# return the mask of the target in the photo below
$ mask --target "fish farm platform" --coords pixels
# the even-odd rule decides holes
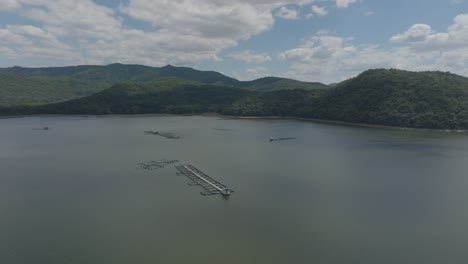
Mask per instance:
[[[160,169],[172,164],[179,162],[178,160],[167,160],[163,159],[159,161],[154,161],[144,162],[138,163],[137,167],[135,168],[140,169],[151,170]]]
[[[195,186],[200,186],[206,190],[201,192],[202,195],[211,195],[220,194],[224,196],[228,196],[235,191],[221,183],[215,180],[193,166],[194,165],[177,165],[175,166],[179,171],[178,175],[184,175],[193,181],[188,185]]]

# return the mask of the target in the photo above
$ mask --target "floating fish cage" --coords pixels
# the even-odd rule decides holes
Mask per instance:
[[[274,137],[270,137],[269,141],[271,142],[276,141],[291,140],[296,139],[296,137],[277,137],[279,138]]]
[[[158,133],[159,136],[169,139],[178,139],[181,137],[172,133],[160,133],[162,132]]]
[[[158,131],[148,130],[149,131],[144,131],[145,135],[146,134],[158,135],[160,133]]]
[[[205,190],[200,193],[203,195],[211,195],[220,194],[224,196],[228,196],[235,191],[225,185],[215,180],[201,171],[196,168],[192,165],[177,165],[175,166],[179,171],[176,175],[183,175],[190,179],[192,182],[189,183],[190,186],[200,186]]]
[[[137,169],[141,169],[150,170],[160,169],[172,164],[179,162],[178,160],[161,160],[159,161],[151,161],[138,163],[137,168]]]
[[[169,139],[178,139],[181,137],[179,136],[169,132],[161,132],[150,130],[147,131],[144,131],[144,134],[149,135],[156,135]]]

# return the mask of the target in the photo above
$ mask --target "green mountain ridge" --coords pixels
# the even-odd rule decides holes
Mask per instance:
[[[266,78],[246,82],[237,80],[214,71],[201,71],[185,67],[176,67],[169,65],[160,68],[140,65],[128,65],[116,63],[104,66],[89,65],[60,67],[34,68],[13,67],[0,69],[0,105],[9,106],[32,104],[44,104],[65,101],[94,94],[122,82],[142,83],[157,80],[162,78],[171,77],[208,84],[247,88],[254,90],[265,91],[283,89],[313,89],[326,87],[326,85],[318,83],[310,83],[281,78]]]
[[[328,86],[324,84],[317,82],[303,82],[291,79],[275,77],[266,77],[258,79],[251,81],[244,81],[235,86],[249,88],[256,91],[266,92],[280,90],[288,90],[299,89],[310,90],[328,88]]]
[[[468,129],[468,78],[450,73],[438,72],[413,72],[391,69],[367,70],[354,78],[347,80],[332,87],[309,89],[285,89],[262,92],[246,88],[204,83],[176,78],[163,78],[153,81],[136,83],[128,82],[118,84],[93,95],[69,101],[39,106],[21,106],[0,109],[4,115],[27,114],[132,114],[173,113],[178,114],[214,112],[226,115],[251,116],[282,116],[390,126],[439,129]],[[275,82],[275,78],[263,78],[257,82]]]
[[[334,88],[330,89],[328,93],[318,101],[316,106],[311,112],[304,114],[320,119],[330,119],[351,122],[406,127],[426,128],[447,129],[468,129],[468,78],[454,74],[443,72],[414,72],[392,69],[388,70],[380,69],[367,71],[354,78],[341,83]]]
[[[34,107],[29,107],[23,108],[23,111],[39,114],[135,114],[168,113],[180,114],[189,113],[220,112],[238,100],[257,92],[235,87],[214,85],[210,85],[174,78],[165,78],[160,80],[144,83],[121,83],[105,90],[87,97],[75,99],[70,101]]]
[[[450,73],[438,72],[413,72],[391,69],[377,69],[364,72],[356,77],[343,82],[334,87],[323,90],[309,91],[279,91],[275,94],[271,93],[258,94],[255,99],[247,98],[237,102],[229,109],[231,115],[277,115],[366,124],[418,128],[445,129],[468,129],[468,78]]]

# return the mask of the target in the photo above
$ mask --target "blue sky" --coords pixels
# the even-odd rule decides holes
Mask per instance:
[[[156,66],[172,65],[193,67],[204,70],[214,70],[244,80],[273,75],[309,81],[336,82],[352,77],[369,68],[396,68],[421,71],[426,70],[451,71],[468,77],[468,0],[398,0],[388,1],[366,0],[128,0],[0,0],[0,67],[21,66],[58,66],[84,64],[132,63]]]

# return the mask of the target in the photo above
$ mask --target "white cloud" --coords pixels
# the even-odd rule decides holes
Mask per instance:
[[[313,12],[315,14],[319,16],[324,16],[328,14],[328,10],[327,12],[326,7],[318,7],[317,5],[313,5],[311,8],[311,9]]]
[[[194,66],[203,61],[221,61],[220,55],[224,49],[236,46],[242,41],[271,29],[275,21],[275,14],[284,8],[299,11],[306,4],[330,2],[335,3],[338,8],[345,8],[358,1],[322,0],[186,0],[128,0],[118,8],[105,7],[91,0],[0,0],[0,11],[22,16],[32,21],[29,25],[8,25],[0,27],[0,56],[10,61],[28,62],[30,66],[43,61],[45,65],[58,64],[99,64],[115,62],[144,64],[156,66],[170,64]],[[290,65],[289,77],[307,80],[336,81],[350,77],[364,70],[379,67],[393,67],[414,70],[446,70],[468,75],[468,14],[463,14],[454,18],[452,25],[442,32],[434,32],[429,25],[417,24],[400,34],[395,34],[388,43],[392,48],[375,45],[354,45],[352,39],[337,36],[327,31],[321,31],[307,39],[300,45],[279,53],[278,57]],[[261,63],[273,60],[268,54],[248,51],[227,55],[232,58],[249,63]],[[122,11],[147,26],[146,30],[129,28]],[[262,75],[261,68],[252,68],[249,76]]]
[[[367,11],[369,12],[365,12],[364,15],[367,16],[371,16],[375,14],[375,12],[371,11]]]
[[[245,51],[238,53],[232,53],[227,56],[237,60],[248,63],[254,62],[256,63],[260,63],[272,60],[270,56],[266,53],[256,53],[250,50],[245,50]]]
[[[0,11],[3,10],[13,10],[20,6],[17,0],[1,0],[0,3]]]
[[[251,68],[246,70],[246,78],[252,80],[252,79],[256,79],[264,77],[268,75],[267,73],[267,69],[264,67],[258,67],[254,68]]]
[[[333,35],[331,34],[333,33],[328,30],[323,29],[318,31],[317,30],[316,35]]]
[[[14,52],[13,50],[9,48],[3,47],[0,46],[0,56],[4,57],[5,58],[14,58],[15,53]]]
[[[243,3],[222,4],[215,1],[162,1],[140,0],[131,0],[128,6],[121,9],[126,13],[136,19],[146,21],[164,29],[183,34],[191,35],[208,38],[222,38],[245,39],[268,29],[273,25],[274,21],[270,8],[262,8],[251,4]]]
[[[43,58],[61,56],[59,57],[72,58],[69,55],[70,47],[57,39],[56,37],[40,28],[34,26],[10,25],[3,29],[0,28],[0,46],[4,52],[6,52],[9,57],[24,58],[35,57],[39,57]]]
[[[184,0],[172,1],[130,0],[118,7],[112,8],[100,5],[92,0],[0,0],[0,10],[9,11],[34,21],[35,26],[29,25],[11,25],[0,28],[3,35],[8,34],[9,38],[2,38],[0,44],[3,53],[14,51],[17,57],[26,58],[30,56],[29,61],[48,56],[57,60],[56,54],[60,54],[63,63],[108,63],[112,62],[139,63],[160,66],[168,63],[193,66],[203,61],[220,61],[219,54],[225,49],[235,46],[241,41],[271,29],[275,21],[273,12],[287,7],[298,7],[312,2],[313,0],[244,0],[237,1],[223,0]],[[152,30],[131,29],[126,24],[122,12],[133,18],[153,26]],[[31,53],[31,50],[46,49],[43,53]],[[49,46],[43,37],[49,38]],[[292,18],[292,13],[288,16]]]
[[[324,63],[331,58],[336,58],[341,56],[348,52],[353,50],[352,46],[346,45],[346,39],[334,36],[324,35],[318,35],[307,39],[305,43],[301,46],[297,48],[286,51],[279,54],[279,58],[283,60],[291,60],[295,61],[308,62],[321,61]]]
[[[336,6],[339,8],[346,8],[350,6],[351,4],[356,2],[358,0],[336,0]]]
[[[298,13],[296,10],[287,8],[288,7],[283,6],[276,12],[276,16],[277,16],[284,19],[293,20],[298,19]]]
[[[468,43],[468,13],[456,16],[453,21],[452,25],[449,26],[446,32],[432,32],[431,27],[428,25],[419,24],[413,25],[406,33],[394,35],[391,39],[393,41],[406,42],[411,45],[416,52],[423,52],[437,50],[444,51],[460,49],[467,47],[466,43]]]
[[[230,75],[239,80],[243,81],[247,81],[261,78],[269,76],[278,76],[274,74],[272,74],[273,69],[269,67],[256,66],[258,67],[251,68],[247,68],[240,71],[232,71]]]
[[[468,14],[463,14],[456,17],[446,32],[433,33],[429,25],[414,25],[406,33],[396,35],[390,40],[401,42],[398,46],[387,48],[377,45],[352,45],[352,39],[324,34],[317,34],[305,40],[303,44],[298,47],[279,53],[278,58],[290,63],[290,69],[287,76],[292,78],[326,82],[336,82],[353,76],[368,69],[375,68],[395,68],[420,71],[431,70],[449,71],[467,76],[468,72],[468,25]]]
[[[422,41],[426,40],[429,36],[431,34],[432,30],[430,26],[425,24],[415,24],[403,34],[399,34],[392,37],[391,36],[391,41],[398,42],[415,42]]]

